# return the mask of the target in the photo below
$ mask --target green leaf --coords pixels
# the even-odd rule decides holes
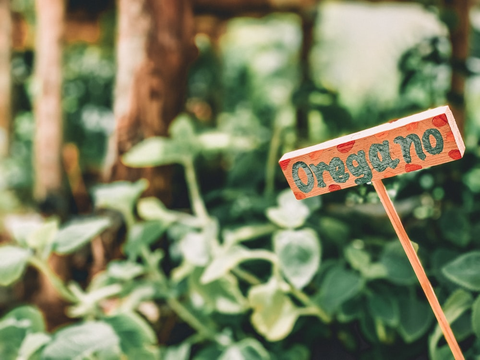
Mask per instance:
[[[51,245],[58,230],[58,220],[51,220],[46,222],[36,229],[29,234],[26,240],[27,245],[31,248],[41,251],[47,246]]]
[[[464,340],[468,337],[473,334],[472,321],[472,315],[470,311],[466,311],[468,312],[464,312],[452,325],[451,328],[458,342],[460,342]]]
[[[278,360],[308,360],[313,359],[309,350],[306,346],[298,344],[295,344],[290,348],[286,351],[282,351],[278,356]]]
[[[352,243],[345,250],[345,255],[348,262],[349,262],[353,269],[360,271],[364,278],[369,279],[385,278],[387,275],[387,270],[385,266],[381,263],[371,263],[371,257],[369,253],[364,250],[356,248]]]
[[[457,251],[452,251],[452,249],[441,248],[437,248],[433,252],[430,257],[430,262],[431,270],[434,275],[439,282],[444,285],[451,287],[453,283],[449,280],[446,277],[443,273],[442,268],[447,264],[453,260],[461,254]]]
[[[52,341],[47,345],[42,354],[42,360],[63,360],[67,359],[76,360],[80,360],[90,356],[96,353],[104,351],[118,353],[120,349],[120,343],[119,338],[110,325],[99,321],[93,321],[77,325],[69,326],[58,331],[54,336]]]
[[[283,228],[293,229],[302,226],[309,215],[310,211],[308,207],[300,201],[297,200],[289,188],[286,190],[281,192],[278,198],[279,207],[267,208],[266,214],[270,221]]]
[[[28,331],[36,333],[37,332],[44,332],[46,328],[44,318],[42,313],[35,307],[26,305],[27,306],[21,306],[14,309],[7,314],[6,314],[1,323],[8,322],[12,322],[18,324],[15,326],[20,326],[28,329]]]
[[[452,324],[466,311],[470,309],[473,303],[473,298],[471,294],[462,289],[459,289],[452,293],[449,297],[445,303],[442,307],[446,318],[449,323]],[[435,360],[441,359],[439,351],[437,347],[438,342],[442,337],[442,331],[438,323],[434,331],[430,337],[429,342],[429,350],[431,358]]]
[[[136,263],[130,261],[118,260],[114,260],[109,262],[107,268],[107,272],[109,276],[115,279],[126,281],[133,279],[138,276],[144,273],[144,267]]]
[[[137,348],[129,350],[127,354],[126,355],[126,359],[131,359],[152,360],[164,360],[164,359],[160,357],[160,349],[157,347],[151,347],[149,348]]]
[[[6,230],[10,233],[16,242],[22,246],[27,246],[27,239],[31,233],[43,226],[43,220],[41,216],[36,214],[27,214],[25,215],[8,215],[4,221]]]
[[[3,323],[0,327],[0,358],[7,360],[14,360],[18,358],[18,352],[21,345],[25,336],[27,330],[23,327],[15,326],[17,324],[10,324],[10,325]]]
[[[179,163],[183,163],[185,156],[188,156],[184,148],[180,145],[178,141],[162,137],[150,137],[133,146],[129,151],[122,156],[122,161],[126,166],[133,167],[148,167],[172,164]]]
[[[457,209],[447,209],[442,215],[439,221],[439,225],[442,232],[445,238],[451,242],[461,247],[465,247],[469,243],[471,239],[470,232],[471,227],[467,215]]]
[[[400,321],[398,327],[398,331],[406,343],[412,343],[424,335],[430,327],[433,319],[433,313],[429,305],[424,301],[420,301],[414,298],[402,298],[400,300]]]
[[[480,297],[479,295],[473,304],[472,309],[472,327],[474,332],[476,336],[480,339]]]
[[[371,263],[368,267],[364,268],[361,272],[364,278],[369,279],[379,279],[386,278],[387,276],[387,270],[383,263],[377,262],[373,263]]]
[[[414,272],[402,247],[398,240],[387,244],[384,248],[380,258],[380,263],[386,268],[388,280],[395,284],[402,285],[411,285],[417,283],[417,280]]]
[[[289,297],[280,290],[277,280],[272,278],[265,284],[252,286],[248,294],[248,299],[253,310],[251,321],[256,330],[261,334],[269,341],[278,341],[283,339],[290,334],[299,315],[298,310]]]
[[[172,122],[169,128],[169,133],[172,138],[185,143],[189,146],[194,145],[190,143],[195,143],[196,137],[195,130],[191,119],[188,114],[182,113],[177,116]]]
[[[328,313],[332,313],[341,305],[358,294],[362,289],[364,285],[364,281],[359,274],[351,270],[345,269],[343,266],[337,265],[328,269],[326,274],[321,284],[320,291],[314,298],[321,308],[322,308]]]
[[[146,222],[142,222],[136,223],[130,227],[127,236],[126,242],[124,246],[124,250],[128,256],[132,259],[136,258],[141,253],[141,249],[145,246],[148,247],[160,238],[167,228],[168,226],[158,221],[148,221]]]
[[[241,313],[247,310],[248,306],[248,302],[239,290],[237,278],[229,274],[224,274],[222,277],[203,285],[200,281],[200,277],[202,274],[202,270],[198,267],[190,274],[189,279],[190,295],[194,303],[196,299],[202,299],[203,303],[198,302],[197,307],[202,307],[204,311],[216,311],[220,313],[231,314]]]
[[[217,360],[270,360],[270,356],[268,352],[258,340],[252,338],[248,338],[229,346],[224,352]]]
[[[109,218],[91,218],[89,219],[72,221],[67,224],[57,232],[54,241],[54,252],[61,254],[68,254],[72,253],[80,248],[109,227],[110,223]]]
[[[245,261],[259,259],[274,261],[277,257],[272,253],[265,250],[252,250],[240,245],[235,245],[226,248],[216,255],[213,261],[206,268],[201,278],[201,282],[204,284],[215,280],[223,276],[240,263]]]
[[[469,187],[470,191],[474,192],[475,193],[480,193],[480,167],[479,169],[478,167],[471,170],[463,176],[463,182]]]
[[[0,286],[7,286],[13,283],[19,279],[24,271],[29,258],[31,256],[30,251],[19,247],[11,246],[8,245],[0,247]]]
[[[359,298],[355,298],[344,302],[338,309],[337,318],[340,322],[345,323],[351,322],[352,320],[359,319],[364,312],[363,308],[362,303]]]
[[[44,333],[29,333],[24,339],[20,347],[18,357],[19,360],[23,359],[27,360],[28,359],[48,343],[50,342],[51,338],[50,336]]]
[[[146,198],[139,199],[137,206],[139,216],[146,220],[157,220],[163,222],[167,226],[177,220],[175,213],[167,209],[163,203],[158,199],[154,197],[150,197]]]
[[[383,294],[376,293],[367,298],[367,305],[370,313],[375,319],[379,320],[383,323],[392,327],[397,326],[400,318],[399,313],[399,307],[396,298],[387,293]]]
[[[224,152],[224,153],[243,152],[254,150],[257,145],[253,136],[238,134],[233,134],[216,130],[207,130],[209,131],[204,131],[196,136],[195,141],[201,151],[208,156],[215,153]]]
[[[373,343],[375,343],[379,341],[377,340],[381,340],[379,334],[379,328],[377,328],[375,321],[372,317],[365,312],[361,314],[360,319],[360,327],[363,338],[364,337],[369,341]]]
[[[296,288],[300,289],[309,283],[318,270],[320,264],[321,250],[320,242],[315,232],[310,229],[305,229],[301,230],[286,230],[277,232],[273,237],[274,245],[274,250],[278,257],[281,270],[285,276]]]
[[[326,216],[322,216],[319,220],[320,234],[323,240],[325,238],[332,242],[341,244],[345,242],[350,239],[350,233],[348,224],[338,219],[331,217]]]
[[[167,347],[162,357],[162,360],[188,360],[190,355],[191,345],[191,344],[185,341],[181,344],[177,346],[171,346]]]
[[[0,322],[0,359],[11,360],[19,358],[19,351],[25,351],[31,348],[34,344],[25,343],[25,339],[28,333],[44,332],[45,328],[43,317],[39,310],[30,306],[23,306],[14,309],[4,316]]]
[[[135,221],[134,215],[133,213],[135,204],[140,196],[148,187],[148,181],[144,179],[141,179],[133,183],[125,181],[119,181],[108,184],[98,185],[93,188],[93,196],[96,209],[104,208],[116,210],[122,214],[129,225],[133,225]]]
[[[360,249],[351,244],[345,248],[345,255],[347,260],[352,267],[352,268],[356,270],[361,271],[366,268],[370,265],[371,257],[369,253],[364,250]]]
[[[156,343],[156,336],[150,325],[141,317],[135,313],[131,312],[128,312],[105,318],[104,321],[112,327],[120,340],[120,345],[122,350],[125,354],[129,354],[135,350],[138,349],[146,348]]]
[[[454,360],[452,352],[449,346],[447,345],[443,345],[437,349],[431,360]]]
[[[476,291],[480,291],[480,251],[474,251],[462,255],[453,260],[442,268],[442,273],[451,281],[470,290]]]
[[[219,348],[221,347],[217,345],[206,345],[208,346],[204,347],[196,353],[193,359],[194,360],[205,360],[218,359],[221,355],[223,351],[223,348]]]
[[[204,233],[193,232],[189,232],[180,240],[179,245],[180,250],[184,258],[190,263],[197,266],[205,266],[208,262],[210,258],[210,252],[208,240]]]
[[[197,137],[198,142],[203,152],[218,152],[228,150],[235,142],[235,138],[232,136],[230,134],[218,131],[208,131],[201,134],[200,133]]]

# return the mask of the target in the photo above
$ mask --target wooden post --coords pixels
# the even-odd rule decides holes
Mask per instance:
[[[104,177],[105,181],[120,180],[137,180],[145,177],[151,184],[146,194],[159,196],[168,201],[171,193],[169,186],[170,170],[154,168],[133,169],[126,167],[119,158],[134,145],[146,138],[154,136],[166,136],[170,122],[183,110],[187,79],[188,68],[196,58],[198,51],[194,42],[195,28],[191,0],[118,0],[117,76],[115,90],[114,110],[116,122],[116,128],[110,139],[104,169]]]
[[[36,126],[34,145],[35,188],[34,193],[36,200],[43,201],[49,195],[57,195],[62,189],[62,178],[61,153],[63,134],[62,109],[61,99],[62,87],[62,38],[63,34],[65,5],[63,0],[35,0],[37,19],[35,61],[35,94],[34,111]]]
[[[382,181],[378,180],[371,181],[381,201],[392,224],[403,248],[426,296],[449,346],[456,360],[464,360],[464,357],[448,322],[435,294],[430,282],[411,242],[407,234]]]
[[[285,154],[279,162],[285,176],[297,199],[302,199],[354,186],[371,182],[375,188],[434,313],[456,360],[464,360],[463,355],[418,257],[409,239],[381,179],[463,158],[465,146],[453,115],[447,105],[417,114],[353,134]]]
[[[469,17],[469,13],[473,3],[471,0],[442,0],[442,4],[443,8],[441,10],[447,14],[449,21],[445,23],[449,28],[449,38],[451,46],[451,83],[448,95],[449,102],[456,115],[457,122],[461,133],[464,134],[465,128],[466,113],[465,108],[465,84],[467,75],[466,68],[466,61],[470,52],[470,40],[471,25]]]
[[[0,0],[0,158],[7,155],[8,149],[9,128],[11,112],[10,106],[11,98],[11,84],[10,65],[11,43],[12,21],[10,10],[10,0]]]

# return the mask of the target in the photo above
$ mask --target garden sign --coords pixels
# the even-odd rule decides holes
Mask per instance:
[[[382,179],[459,159],[464,155],[465,146],[449,106],[443,106],[372,128],[325,142],[320,144],[287,153],[278,162],[295,196],[299,200],[350,187],[371,182],[375,188],[411,264],[456,360],[464,359],[461,351],[420,261],[382,182]]]

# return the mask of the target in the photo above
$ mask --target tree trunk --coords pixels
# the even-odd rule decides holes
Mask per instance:
[[[452,56],[451,61],[452,65],[451,86],[449,94],[449,102],[456,119],[459,129],[463,135],[465,128],[465,82],[467,74],[466,67],[466,61],[469,55],[469,34],[471,30],[469,15],[472,1],[468,0],[443,0],[444,9],[452,15],[448,17],[453,21],[449,24],[450,40],[452,51]]]
[[[0,0],[0,159],[8,154],[8,150],[9,128],[11,112],[10,106],[11,98],[11,84],[10,67],[12,19],[9,6],[10,0]]]
[[[127,168],[120,162],[119,157],[140,141],[149,137],[166,135],[169,124],[183,108],[188,68],[196,57],[197,51],[194,42],[194,19],[190,0],[118,0],[117,77],[116,81],[114,110],[116,119],[116,130],[110,140],[105,167],[105,180],[136,180],[143,177],[150,181],[149,193],[163,197],[168,193],[169,180],[164,169],[135,169]]]
[[[43,206],[43,213],[63,213],[62,181],[61,150],[63,133],[61,95],[62,91],[62,41],[65,9],[63,0],[36,0],[36,22],[35,75],[35,92],[34,113],[36,124],[34,143],[34,158],[35,180],[34,196]],[[33,301],[46,315],[47,326],[51,329],[66,321],[64,310],[65,303],[61,300],[48,279],[43,274],[39,274],[40,289],[34,296]],[[69,258],[52,255],[49,261],[53,270],[63,278],[67,277],[69,267],[67,263]]]
[[[214,15],[220,18],[226,19],[241,16],[246,16],[250,15],[255,16],[262,16],[276,11],[289,12],[298,12],[311,9],[314,6],[319,3],[319,0],[220,0],[193,0],[195,14],[207,14]]]
[[[314,44],[314,30],[316,13],[312,12],[304,12],[302,15],[302,45],[300,51],[300,87],[307,85],[311,82],[311,76],[309,59],[312,48]],[[297,128],[300,138],[307,139],[309,135],[308,114],[308,109],[304,106],[299,106],[296,113],[297,123]]]
[[[62,81],[62,43],[64,15],[65,9],[63,0],[35,0],[37,18],[35,64],[35,97],[34,112],[36,123],[36,129],[34,143],[34,154],[35,184],[34,195],[36,199],[41,201],[52,195],[56,197],[61,191],[62,184],[61,151],[63,130],[61,97]]]

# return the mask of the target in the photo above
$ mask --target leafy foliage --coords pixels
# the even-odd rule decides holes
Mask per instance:
[[[78,218],[62,224],[54,217],[12,232],[14,243],[0,247],[0,286],[15,286],[29,265],[42,273],[68,305],[67,314],[77,321],[48,333],[39,309],[29,306],[16,307],[0,319],[0,359],[220,359],[305,360],[339,352],[360,359],[407,359],[429,354],[432,359],[444,359],[450,355],[429,306],[420,291],[418,282],[372,189],[368,185],[299,202],[287,188],[276,162],[281,153],[442,102],[446,91],[438,73],[447,66],[443,37],[428,38],[403,54],[398,65],[400,76],[398,103],[389,107],[368,104],[356,113],[342,104],[339,91],[323,83],[319,74],[299,76],[305,61],[297,57],[301,47],[300,18],[292,15],[277,15],[260,19],[241,19],[230,22],[219,52],[203,35],[196,39],[202,54],[190,73],[187,110],[170,125],[169,136],[144,139],[123,156],[124,165],[135,167],[174,165],[176,184],[172,187],[176,200],[167,206],[155,197],[140,198],[149,185],[145,180],[91,186],[95,215]],[[453,329],[469,359],[480,356],[480,322],[478,226],[475,221],[479,215],[478,152],[471,151],[462,162],[391,179],[387,186],[405,210],[405,222]],[[84,165],[97,163],[114,118],[108,106],[113,75],[112,50],[83,46],[71,48],[67,56],[64,108],[68,119],[67,137],[79,145]],[[74,256],[85,252],[91,241],[106,232],[119,230],[107,216],[110,211],[118,212],[125,224],[125,241],[120,246],[123,258],[112,260],[90,281],[61,280],[47,262],[51,253]],[[32,118],[27,111],[16,118],[17,139],[27,150],[31,143]],[[18,187],[28,183],[28,176],[18,176]],[[174,331],[167,330],[176,321]]]
[[[30,254],[28,250],[17,247],[11,246],[4,246],[0,248],[0,285],[4,286],[9,285],[19,279],[23,272],[27,263]]]

